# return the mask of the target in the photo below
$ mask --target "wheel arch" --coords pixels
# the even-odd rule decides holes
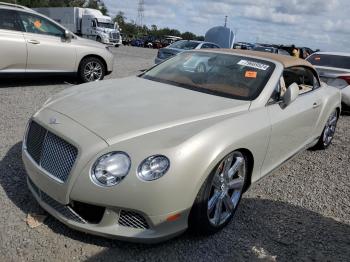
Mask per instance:
[[[190,225],[194,223],[193,218],[193,212],[197,212],[193,209],[196,209],[196,202],[200,193],[206,186],[208,179],[213,173],[213,172],[224,158],[228,155],[234,152],[238,151],[242,153],[246,158],[248,162],[248,168],[247,172],[248,172],[247,182],[244,187],[243,190],[242,194],[250,187],[251,183],[251,179],[254,166],[254,158],[253,153],[248,149],[244,147],[232,150],[228,153],[227,154],[218,156],[213,164],[212,168],[204,175],[205,179],[201,182],[201,184],[196,192],[196,194],[193,200],[188,217],[188,225]]]
[[[218,155],[216,159],[215,158],[215,162],[210,165],[211,166],[203,177],[204,177],[202,180],[195,193],[196,193],[195,196],[197,196],[199,192],[202,187],[207,181],[207,180],[215,169],[219,164],[227,155],[232,153],[233,152],[238,151],[240,152],[247,158],[248,162],[248,172],[247,183],[244,188],[243,191],[244,192],[249,188],[251,184],[251,180],[253,172],[254,166],[254,157],[252,151],[247,148],[243,147],[241,147],[237,149],[231,150],[227,153]],[[194,197],[192,206],[194,202],[196,197]]]
[[[96,58],[98,59],[103,63],[105,71],[104,73],[106,74],[108,70],[107,62],[105,60],[102,56],[97,55],[93,54],[88,54],[90,55],[86,55],[81,58],[79,62],[78,69],[78,73],[79,73],[81,66],[83,60],[87,58]]]
[[[336,107],[337,114],[338,118],[340,117],[341,113],[341,108],[340,107]]]
[[[243,148],[238,149],[233,151],[240,151],[246,158],[247,156],[248,164],[248,172],[247,183],[244,187],[243,192],[247,191],[251,184],[252,172],[253,172],[254,164],[254,157],[252,153],[249,149]]]

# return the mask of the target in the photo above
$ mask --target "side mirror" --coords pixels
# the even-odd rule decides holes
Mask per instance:
[[[293,101],[295,101],[299,94],[299,87],[296,83],[292,83],[287,89],[283,97],[282,103],[283,101],[283,107],[286,107],[290,105]]]
[[[73,35],[70,31],[66,30],[65,29],[65,34],[64,35],[66,40],[71,40],[73,37]]]

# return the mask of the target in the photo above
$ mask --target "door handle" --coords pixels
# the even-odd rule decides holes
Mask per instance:
[[[321,105],[320,104],[319,105],[316,101],[314,104],[313,102],[313,108],[317,108]]]
[[[36,44],[34,45],[39,44],[40,44],[40,41],[36,40],[28,40],[27,42],[31,44]]]

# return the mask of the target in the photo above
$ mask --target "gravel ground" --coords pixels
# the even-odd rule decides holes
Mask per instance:
[[[24,170],[20,154],[22,137],[27,120],[49,96],[70,86],[74,79],[48,78],[46,79],[23,79],[1,80],[0,85],[0,243],[0,261],[67,261],[76,260],[99,261],[212,261],[350,261],[350,116],[341,116],[339,123],[337,133],[332,146],[327,151],[306,151],[271,175],[261,180],[250,188],[244,197],[233,221],[222,232],[206,238],[200,238],[187,233],[177,238],[161,244],[151,246],[110,240],[81,233],[68,228],[51,217],[46,218],[44,224],[31,230],[24,221],[28,213],[44,214],[26,187]],[[142,48],[122,47],[114,50],[116,57],[116,65],[114,73],[107,78],[116,78],[134,74],[152,65],[156,51]]]

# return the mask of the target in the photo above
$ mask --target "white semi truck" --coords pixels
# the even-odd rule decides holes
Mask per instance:
[[[59,23],[74,33],[85,38],[92,39],[108,45],[120,46],[122,43],[122,39],[119,27],[117,23],[113,23],[112,19],[108,16],[104,16],[99,10],[87,8],[71,7],[53,7],[51,8],[34,8],[34,10],[47,16]]]

